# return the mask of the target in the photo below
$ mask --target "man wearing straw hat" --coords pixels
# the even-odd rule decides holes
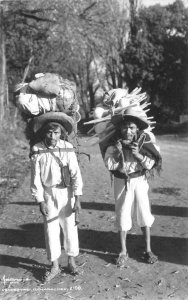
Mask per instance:
[[[48,282],[60,273],[59,261],[58,260],[61,254],[60,227],[63,231],[65,252],[68,257],[68,271],[75,275],[78,271],[75,261],[75,257],[79,254],[79,247],[77,226],[75,218],[75,213],[79,212],[80,208],[79,196],[82,195],[82,179],[77,159],[72,144],[66,141],[67,136],[70,135],[73,129],[73,119],[62,112],[49,112],[33,119],[33,132],[41,137],[41,141],[32,147],[31,154],[31,193],[39,205],[44,220],[45,240],[48,259],[53,263],[50,271],[46,273],[44,282]]]
[[[151,141],[149,135],[143,131],[149,126],[145,112],[138,106],[136,107],[129,108],[119,115],[112,116],[111,123],[116,127],[116,142],[108,147],[105,153],[104,159],[106,167],[111,171],[114,176],[114,190],[116,217],[118,229],[120,233],[121,251],[117,260],[117,266],[124,266],[128,257],[126,240],[127,232],[132,228],[132,215],[135,202],[136,205],[137,217],[137,224],[141,227],[145,240],[145,250],[143,257],[146,262],[152,264],[157,261],[157,256],[151,251],[150,234],[150,228],[155,220],[151,213],[148,195],[148,180],[147,182],[148,173],[153,173],[154,169],[161,170],[161,156]]]

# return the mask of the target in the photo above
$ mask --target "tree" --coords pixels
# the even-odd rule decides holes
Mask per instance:
[[[104,88],[104,81],[108,80],[110,85],[114,87],[122,84],[120,57],[119,53],[122,49],[124,36],[125,24],[127,25],[127,20],[123,21],[124,13],[120,13],[117,1],[113,0],[103,1],[104,0],[92,1],[85,0],[79,1],[71,0],[73,1],[65,1],[59,6],[55,17],[58,22],[56,26],[54,39],[57,43],[58,47],[62,49],[62,53],[65,53],[66,61],[64,68],[69,76],[73,77],[79,87],[81,102],[87,113],[95,106],[95,95],[100,86]],[[105,68],[101,68],[100,64],[105,65]],[[53,29],[51,34],[54,34]]]
[[[131,89],[138,85],[142,86],[149,94],[153,105],[153,112],[156,105],[160,107],[160,113],[164,111],[167,117],[177,119],[184,109],[183,104],[183,88],[185,84],[185,70],[186,54],[188,50],[188,45],[186,36],[188,29],[188,11],[184,6],[182,1],[177,0],[174,4],[164,7],[158,5],[140,9],[135,19],[135,26],[136,30],[132,34],[131,38],[123,55],[124,68],[125,76],[125,80]]]
[[[2,55],[1,56],[2,61],[0,75],[1,90],[4,89],[1,93],[0,104],[1,102],[1,122],[3,126],[4,121],[5,101],[8,101],[9,95],[13,96],[13,88],[14,84],[23,79],[24,71],[29,59],[33,55],[38,58],[42,57],[43,53],[42,50],[47,36],[48,26],[44,25],[51,22],[50,18],[45,18],[43,14],[45,9],[49,11],[45,1],[41,1],[40,4],[36,1],[30,2],[19,0],[15,1],[1,1],[0,4],[1,19],[0,28],[0,46]],[[37,66],[37,59],[35,59],[35,63]],[[7,89],[11,93],[8,95]],[[13,101],[13,97],[9,100]],[[36,8],[34,10],[32,5]],[[43,7],[39,6],[43,4]]]
[[[4,20],[3,10],[1,6],[0,7],[0,125],[2,125],[5,113],[5,100],[7,95],[6,92],[7,83],[6,70],[6,61],[5,38],[3,22]]]
[[[107,80],[110,87],[122,86],[122,66],[120,53],[125,46],[125,37],[128,25],[126,11],[121,11],[116,0],[83,0],[79,1],[73,0],[45,0],[29,2],[25,0],[17,0],[15,1],[1,1],[4,18],[4,26],[3,30],[6,36],[5,42],[7,74],[9,85],[10,87],[22,80],[25,68],[30,58],[34,57],[26,80],[28,81],[32,79],[35,73],[42,72],[53,72],[58,73],[64,77],[75,81],[77,85],[80,97],[80,103],[87,114],[95,105],[96,92],[101,88],[105,88]]]

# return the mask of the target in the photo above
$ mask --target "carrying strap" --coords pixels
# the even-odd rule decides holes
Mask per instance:
[[[62,181],[60,185],[62,186],[62,183],[64,188],[70,186],[70,181],[68,185],[66,181],[66,176],[64,176],[64,172],[63,169],[64,167],[68,168],[69,174],[70,174],[69,166],[67,165],[68,166],[64,166],[60,158],[56,156],[53,152],[50,152],[50,153],[54,158],[58,164],[61,170]]]
[[[42,149],[34,150],[36,151],[31,150],[30,155],[30,157],[35,154],[49,153],[60,152],[58,153],[63,152],[75,152],[75,149],[73,148],[58,148],[52,149],[48,148],[46,149]]]
[[[139,138],[136,142],[138,143],[139,147],[139,151],[140,151],[145,141],[146,137],[145,133],[142,133]]]
[[[74,148],[58,148],[52,149],[49,148],[45,149],[40,149],[33,151],[35,150],[31,150],[30,154],[29,155],[30,159],[32,156],[32,155],[36,154],[49,153],[60,152],[58,153],[63,152],[67,152],[65,153],[72,152],[79,153],[79,155],[83,154],[87,156],[88,156],[88,157],[90,161],[90,154],[84,152],[80,152],[78,151]]]
[[[63,167],[63,164],[59,157],[58,157],[52,152],[49,153],[54,157],[54,158],[56,161],[60,166],[61,167]]]

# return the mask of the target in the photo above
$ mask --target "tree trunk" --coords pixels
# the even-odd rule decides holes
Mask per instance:
[[[89,96],[90,102],[90,111],[92,111],[94,109],[95,105],[95,94],[93,90],[93,85],[94,84],[90,83],[88,85]]]
[[[130,39],[133,40],[134,40],[136,35],[137,35],[137,29],[135,25],[135,20],[136,12],[138,4],[138,1],[136,0],[129,0],[130,8]]]
[[[6,90],[6,64],[5,45],[5,40],[3,26],[3,8],[0,8],[0,124],[2,125],[4,120],[5,112],[5,108]]]

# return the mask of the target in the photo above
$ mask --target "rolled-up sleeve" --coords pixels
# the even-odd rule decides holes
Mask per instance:
[[[155,160],[148,157],[149,156],[144,156],[143,160],[140,162],[143,168],[147,170],[153,169],[151,168],[154,166],[155,162]]]
[[[35,200],[39,203],[44,201],[44,191],[43,186],[41,180],[40,168],[39,161],[39,157],[41,156],[34,154],[31,158],[31,193]]]

